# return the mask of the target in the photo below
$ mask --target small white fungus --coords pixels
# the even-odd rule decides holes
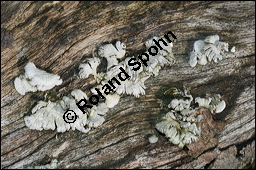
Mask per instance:
[[[235,47],[234,45],[231,49],[231,52],[234,53],[235,53],[236,49],[235,51]]]
[[[93,58],[89,58],[87,59],[88,63],[84,64],[86,63],[81,63],[79,66],[80,71],[79,72],[79,77],[82,78],[88,78],[90,74],[94,75],[95,78],[99,77],[98,76],[97,72],[97,68],[100,63],[100,59],[95,57]]]
[[[156,143],[157,142],[159,138],[155,135],[153,135],[149,137],[149,142],[152,143]]]
[[[173,96],[180,96],[183,98],[174,98],[167,107],[171,109],[155,126],[156,129],[162,133],[168,138],[170,142],[182,148],[186,145],[197,141],[199,136],[201,135],[201,128],[197,126],[196,122],[200,122],[204,117],[200,114],[194,114],[196,110],[201,107],[207,108],[213,113],[219,113],[223,111],[226,105],[224,100],[221,100],[221,96],[218,94],[216,94],[212,97],[205,98],[197,97],[195,99],[195,103],[198,103],[199,107],[193,108],[190,106],[193,99],[192,95],[189,95],[189,91],[185,86],[182,91],[176,88],[172,88],[166,91],[164,94],[170,94]]]
[[[19,94],[24,95],[25,95],[26,92],[36,92],[37,90],[37,88],[29,83],[28,79],[23,75],[19,75],[21,76],[16,77],[14,81],[14,84],[15,88]]]
[[[37,87],[38,90],[43,91],[49,90],[58,85],[62,84],[63,81],[61,80],[59,75],[56,75],[51,73],[47,73],[46,71],[38,69],[35,65],[34,63],[30,62],[25,66],[25,72],[26,78],[27,76],[30,81],[30,84]]]
[[[119,95],[115,93],[116,94],[110,94],[106,95],[106,104],[108,108],[112,108],[116,105],[117,105],[120,99],[120,95]]]
[[[195,41],[194,45],[193,50],[190,54],[190,56],[189,63],[191,67],[195,67],[197,64],[197,63],[201,65],[206,65],[208,61],[210,62],[212,61],[216,63],[223,59],[224,56],[223,56],[225,52],[228,52],[228,48],[229,44],[228,43],[219,41],[219,36],[217,35],[213,35],[211,36],[207,36],[203,42],[203,40],[199,40]]]

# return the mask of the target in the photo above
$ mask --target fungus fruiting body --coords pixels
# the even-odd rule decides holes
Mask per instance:
[[[110,95],[106,95],[106,104],[108,108],[113,108],[116,104],[117,106],[117,102],[118,103],[120,99],[120,95],[116,94],[108,94]]]
[[[102,75],[97,73],[97,68],[100,63],[100,59],[95,57],[93,58],[91,58],[87,59],[88,63],[81,63],[79,66],[80,71],[79,72],[79,77],[84,79],[89,77],[91,74],[95,77],[97,81],[100,81]]]
[[[108,111],[110,109],[117,105],[122,94],[133,95],[137,97],[145,94],[146,87],[144,83],[151,75],[156,76],[158,75],[160,70],[163,66],[170,65],[174,62],[172,50],[173,44],[171,43],[162,44],[163,49],[158,50],[158,55],[149,55],[149,59],[142,58],[142,63],[135,57],[125,57],[126,51],[126,45],[118,40],[115,44],[104,44],[98,48],[98,56],[106,58],[108,63],[106,73],[97,73],[97,68],[100,63],[100,58],[95,57],[86,59],[87,63],[81,63],[79,67],[79,78],[87,78],[92,74],[98,83],[97,88],[91,89],[92,94],[97,94],[101,88],[103,90],[102,95],[104,102],[97,102],[98,104],[84,110],[82,110],[76,102],[83,100],[88,100],[92,102],[92,99],[87,96],[82,90],[78,89],[73,90],[70,95],[61,97],[62,99],[54,102],[50,101],[47,102],[43,101],[39,101],[36,106],[32,109],[32,114],[25,117],[25,123],[29,128],[39,130],[56,130],[59,132],[64,132],[70,129],[74,130],[78,130],[84,133],[103,124],[105,120],[104,116]],[[25,76],[33,80],[27,91],[35,91],[34,85],[39,85],[35,83],[36,77],[47,78],[52,81],[50,85],[47,86],[41,82],[40,86],[40,90],[44,89],[48,89],[54,85],[59,84],[63,80],[59,80],[59,76],[53,75],[37,69],[33,64],[30,64],[25,67],[26,72]],[[76,113],[75,119],[76,118],[75,122],[67,123],[64,119],[64,113],[70,110]],[[148,50],[149,46],[155,42],[151,39],[145,43]],[[160,38],[155,36],[155,38],[159,47]],[[146,61],[148,66],[144,66]],[[16,81],[20,81],[22,77]]]
[[[170,142],[182,148],[186,145],[191,143],[196,142],[201,134],[201,127],[198,126],[198,124],[204,117],[196,112],[200,107],[208,108],[212,112],[219,113],[223,111],[225,107],[225,101],[221,100],[221,96],[218,94],[211,98],[202,98],[198,97],[195,99],[195,103],[198,103],[198,107],[191,105],[193,99],[192,95],[189,94],[189,90],[184,87],[183,91],[179,89],[175,88],[171,88],[171,89],[165,92],[165,94],[169,94],[175,97],[180,97],[172,99],[168,107],[170,111],[164,115],[160,121],[155,125],[156,129],[162,133],[168,138]]]
[[[115,78],[120,71],[119,70],[121,67],[130,77],[123,83],[118,83],[119,86],[115,87],[116,93],[120,95],[123,94],[133,95],[138,98],[140,95],[144,95],[146,87],[144,83],[151,75],[157,76],[160,70],[163,66],[170,65],[174,62],[172,50],[173,44],[171,43],[166,43],[166,45],[162,44],[162,50],[158,50],[158,54],[153,56],[149,54],[148,60],[145,59],[147,66],[143,65],[142,63],[138,62],[136,57],[126,57],[124,60],[125,50],[126,46],[122,43],[118,41],[115,46],[111,44],[106,44],[98,48],[98,52],[99,56],[106,58],[108,62],[108,66],[107,70],[108,70],[101,82],[103,85],[110,81],[112,81],[114,76]],[[146,48],[150,48],[149,46],[154,44],[153,38],[156,38],[157,41],[159,41],[160,37],[154,37],[146,42]],[[119,59],[122,61],[115,60],[114,64],[109,58],[114,57],[115,59]]]
[[[151,135],[149,138],[149,142],[152,143],[156,143],[157,142],[159,138],[155,135]]]
[[[233,53],[235,53],[236,49],[235,50],[235,46],[233,46],[230,51]]]
[[[123,43],[119,41],[117,41],[115,45],[111,44],[105,44],[99,47],[98,52],[99,56],[102,57],[106,58],[108,63],[107,69],[108,69],[113,66],[118,64],[118,60],[116,59],[121,59],[125,56],[126,50],[126,45]]]
[[[63,81],[61,80],[59,75],[51,74],[52,73],[47,73],[46,71],[38,69],[35,65],[34,63],[30,62],[25,66],[25,72],[26,78],[27,76],[30,81],[30,84],[37,87],[38,90],[43,91],[49,90],[58,85],[62,84]]]
[[[81,89],[76,89],[71,92],[71,96],[63,96],[62,99],[55,102],[49,101],[48,102],[40,101],[36,104],[32,110],[32,115],[24,117],[25,123],[30,129],[41,130],[57,130],[57,132],[64,132],[70,130],[70,129],[74,130],[78,130],[84,133],[86,133],[92,129],[90,128],[97,127],[102,124],[106,120],[101,116],[105,115],[108,110],[107,104],[103,103],[99,103],[98,106],[95,106],[91,109],[86,110],[86,114],[81,111],[75,102],[83,98],[87,98],[87,96]],[[68,110],[71,110],[75,112],[77,117],[75,121],[71,123],[67,123],[63,118],[63,114]]]
[[[220,39],[218,35],[211,35],[213,36],[208,36],[203,40],[198,40],[194,42],[194,45],[193,50],[190,54],[190,58],[189,63],[191,67],[195,67],[198,64],[202,65],[206,65],[207,63],[212,61],[216,63],[223,59],[225,51],[226,52],[228,52],[228,48],[229,44],[228,43],[219,41],[219,39]]]
[[[15,88],[19,94],[24,95],[25,95],[26,92],[36,92],[37,90],[37,88],[29,83],[28,79],[23,75],[19,75],[21,76],[16,77],[14,81],[14,84]]]
[[[25,69],[25,75],[21,75],[15,78],[14,83],[15,88],[19,94],[20,93],[21,95],[25,95],[26,92],[36,92],[37,90],[42,91],[44,91],[49,90],[58,85],[61,85],[63,81],[61,80],[59,75],[51,74],[53,73],[48,73],[45,71],[37,68],[34,63],[30,62],[26,64]]]

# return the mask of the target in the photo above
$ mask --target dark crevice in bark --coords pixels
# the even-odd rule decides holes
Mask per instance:
[[[208,169],[216,160],[216,158],[214,159],[210,162],[204,166],[204,169]]]
[[[255,141],[255,133],[254,136],[246,141],[244,141],[241,143],[235,145],[237,149],[237,153],[236,157],[238,158],[239,157],[243,155],[239,152],[243,149],[243,148],[247,146],[252,144],[253,141]]]

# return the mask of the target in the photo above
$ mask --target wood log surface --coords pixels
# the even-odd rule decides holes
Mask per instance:
[[[49,163],[53,159],[58,159],[58,168],[255,168],[255,162],[255,2],[224,1],[210,2],[177,2],[127,2],[109,1],[105,2],[49,1],[1,1],[1,168],[25,168],[29,166],[42,165]],[[30,130],[24,123],[24,116],[31,114],[31,110],[37,101],[46,99],[54,101],[65,95],[69,94],[75,87],[87,92],[97,84],[92,75],[87,79],[77,79],[79,63],[90,57],[95,56],[95,49],[103,42],[117,40],[124,42],[127,47],[127,56],[138,55],[145,50],[144,42],[155,35],[162,36],[171,30],[177,37],[173,50],[176,60],[176,64],[161,69],[159,76],[149,78],[146,82],[146,95],[136,98],[132,96],[122,95],[120,102],[108,112],[104,124],[85,134],[78,131],[69,131],[61,134],[51,130],[43,131]],[[161,134],[154,127],[156,121],[162,113],[161,102],[166,99],[162,95],[164,90],[170,87],[180,87],[184,84],[191,88],[191,95],[203,97],[207,93],[218,93],[222,95],[227,105],[224,111],[217,115],[212,115],[206,110],[201,110],[207,117],[200,141],[192,144],[182,149],[172,144]],[[14,87],[13,80],[19,75],[24,73],[24,67],[28,61],[34,62],[36,66],[49,72],[57,74],[64,80],[63,84],[45,92],[28,93],[23,96],[17,93]],[[209,63],[203,66],[199,65],[193,68],[188,65],[189,56],[195,41],[216,34],[220,35],[220,40],[229,43],[229,47],[236,46],[236,53],[228,53],[223,60],[218,63]],[[160,137],[158,143],[150,144],[147,137],[151,134],[156,134]]]

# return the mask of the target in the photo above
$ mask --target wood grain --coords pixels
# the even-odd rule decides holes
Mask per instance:
[[[35,2],[9,2],[1,1],[1,168],[24,168],[31,165],[45,165],[55,158],[59,160],[59,168],[217,168],[248,168],[255,167],[255,31],[255,2],[110,2]],[[144,42],[155,35],[162,36],[170,30],[178,37],[173,49],[177,64],[162,69],[159,76],[153,77],[146,81],[146,95],[139,98],[124,95],[117,106],[109,111],[104,124],[86,134],[76,131],[57,133],[53,131],[39,131],[31,130],[25,126],[23,118],[28,115],[37,101],[41,99],[48,93],[48,99],[55,100],[70,93],[74,88],[79,88],[87,92],[97,84],[93,77],[83,80],[76,78],[79,63],[85,59],[93,56],[95,48],[103,42],[111,42],[116,39],[120,40],[127,45],[127,56],[139,54],[145,50]],[[203,96],[207,93],[220,93],[228,105],[222,113],[213,117],[214,120],[224,122],[226,126],[216,134],[211,146],[195,150],[199,153],[194,158],[190,153],[192,148],[181,149],[169,143],[167,139],[154,129],[154,124],[162,111],[160,106],[163,90],[172,86],[180,87],[183,83],[192,88],[192,96]],[[24,72],[24,67],[28,61],[34,62],[40,68],[60,75],[64,81],[62,85],[46,92],[29,93],[24,96],[19,95],[14,87],[13,81],[15,77]],[[235,53],[228,53],[224,59],[217,64],[211,63],[193,68],[188,65],[189,54],[195,41],[217,33],[221,40],[237,48]],[[153,145],[149,143],[147,136],[154,133],[160,135],[159,141]]]

